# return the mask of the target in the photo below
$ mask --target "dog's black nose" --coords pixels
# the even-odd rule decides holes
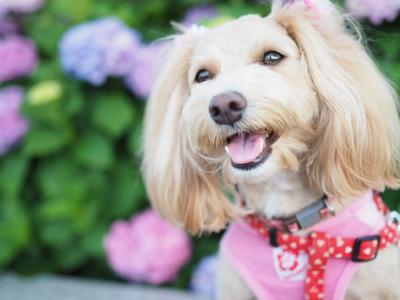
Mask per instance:
[[[212,98],[209,107],[209,111],[210,115],[214,122],[220,125],[224,124],[227,125],[232,125],[241,119],[243,112],[247,105],[247,101],[240,93],[236,92],[227,92],[216,95]]]

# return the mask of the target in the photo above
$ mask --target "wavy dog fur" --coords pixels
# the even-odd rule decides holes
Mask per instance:
[[[235,184],[245,197],[248,208],[270,217],[275,217],[293,214],[325,194],[337,201],[332,202],[340,211],[369,189],[399,188],[400,184],[400,123],[395,92],[369,56],[354,24],[327,0],[315,0],[312,8],[301,1],[286,6],[280,1],[273,1],[271,14],[264,18],[253,15],[245,16],[204,32],[185,29],[175,37],[149,101],[145,116],[143,172],[148,193],[154,207],[163,217],[195,234],[222,229],[230,219],[240,216],[243,212],[234,201],[229,201],[225,191],[232,191]],[[398,249],[389,248],[382,251],[376,261],[361,265],[350,286],[346,299],[400,299],[400,292],[396,286],[400,279],[400,257]],[[230,157],[223,151],[228,137],[236,133],[255,132],[269,129],[279,136],[268,159],[256,169],[245,171],[232,168]],[[227,91],[237,91],[247,99],[247,106],[241,120],[232,126],[219,126],[212,121],[207,108],[212,97]],[[218,294],[219,299],[248,299],[253,295],[229,263],[222,256]],[[264,52],[273,50],[283,53],[286,58],[277,66],[266,66],[259,63]],[[194,81],[197,71],[207,68],[215,77],[201,84]]]
[[[169,220],[182,226],[195,233],[201,230],[214,230],[221,229],[226,222],[231,212],[230,206],[220,187],[220,180],[200,167],[201,159],[190,147],[181,116],[189,91],[187,74],[190,63],[190,57],[197,38],[194,34],[186,33],[183,42],[175,44],[169,53],[166,64],[158,79],[150,98],[145,116],[143,171],[148,193],[153,205],[161,215]]]
[[[301,154],[289,149],[281,153],[282,163],[303,172],[312,188],[336,198],[347,198],[361,195],[365,190],[371,188],[380,190],[387,186],[395,188],[399,186],[400,129],[396,103],[396,95],[388,82],[377,68],[363,47],[358,37],[350,33],[346,26],[344,17],[335,9],[330,10],[329,14],[316,16],[299,2],[289,7],[275,0],[269,19],[284,29],[297,45],[300,58],[306,65],[311,86],[317,96],[318,108],[308,126],[311,133],[304,139],[305,132],[298,132],[300,141]],[[189,32],[177,36],[149,100],[145,119],[143,171],[148,192],[153,205],[163,216],[195,233],[202,231],[219,230],[225,225],[235,210],[224,194],[221,187],[223,182],[220,173],[218,146],[230,132],[218,132],[210,128],[203,115],[191,115],[184,112],[194,107],[186,105],[192,88],[189,73],[193,57],[193,50],[203,35]],[[292,112],[276,105],[276,130],[284,130],[297,125],[278,123],[290,122]],[[258,112],[254,115],[263,123],[263,114]],[[257,127],[257,121],[253,120],[247,127]],[[190,122],[183,120],[194,116]],[[188,128],[197,131],[188,133]],[[261,91],[254,90],[255,95]]]
[[[278,3],[273,6],[272,17],[280,24],[285,27],[297,44],[307,64],[310,76],[320,99],[320,114],[316,129],[317,137],[312,144],[305,160],[306,175],[313,187],[337,198],[353,196],[358,196],[368,188],[383,189],[385,185],[395,188],[399,186],[399,141],[400,136],[396,94],[388,82],[377,68],[360,43],[360,36],[352,36],[345,27],[344,18],[334,9],[316,26],[309,21],[314,16],[298,4],[288,10],[282,9],[282,5]]]

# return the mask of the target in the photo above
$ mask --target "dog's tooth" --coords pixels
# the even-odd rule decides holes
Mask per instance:
[[[265,133],[265,137],[268,138],[270,135],[269,131],[266,131]]]
[[[262,139],[260,144],[258,145],[260,145],[259,148],[259,152],[262,152],[265,146],[265,139]]]
[[[230,156],[230,151],[228,146],[225,146],[225,150],[228,155]]]

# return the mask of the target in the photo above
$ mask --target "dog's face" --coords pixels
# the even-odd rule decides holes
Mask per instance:
[[[318,4],[311,8],[299,0],[290,5],[283,5],[281,0],[274,2],[272,12],[267,18],[249,15],[216,28],[198,32],[190,30],[177,37],[164,65],[148,103],[145,119],[143,171],[148,192],[154,207],[164,216],[194,232],[221,229],[236,209],[227,199],[222,189],[223,183],[262,185],[282,172],[299,172],[311,190],[339,198],[358,196],[369,188],[382,189],[385,185],[399,187],[400,167],[400,127],[394,92],[356,38],[349,34],[342,16],[327,0],[314,0]]]
[[[205,157],[211,158],[217,165],[221,164],[230,179],[236,182],[244,179],[248,181],[265,180],[287,168],[298,168],[298,163],[292,163],[294,154],[297,158],[306,148],[312,132],[313,118],[318,115],[319,106],[312,82],[309,76],[306,63],[302,59],[300,49],[285,29],[272,19],[252,15],[246,16],[203,34],[199,39],[192,53],[188,75],[189,89],[189,96],[184,104],[182,118],[193,148]]]

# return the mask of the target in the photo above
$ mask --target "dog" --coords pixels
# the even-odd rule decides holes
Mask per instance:
[[[273,1],[269,16],[246,15],[212,29],[196,28],[187,29],[175,36],[149,100],[144,123],[143,176],[152,205],[163,217],[195,234],[220,231],[233,221],[222,242],[218,274],[217,299],[245,299],[400,299],[400,255],[397,232],[388,230],[384,213],[373,204],[379,197],[371,192],[400,187],[400,125],[395,92],[371,59],[363,45],[361,35],[352,21],[328,0],[299,1]],[[319,246],[333,243],[331,234],[318,233],[323,240],[317,240],[314,228],[323,228],[327,222],[335,225],[330,229],[355,240],[339,254],[331,247],[320,253],[321,259],[312,257]],[[273,226],[264,226],[265,222],[286,220],[296,215],[295,225],[308,222],[311,227],[303,226],[285,234]],[[360,259],[359,255],[364,242],[374,245],[374,257]],[[301,243],[307,244],[307,251],[287,251],[291,246],[278,247],[285,239],[296,239],[293,247],[301,248]],[[386,236],[375,236],[384,231],[395,238],[389,243]],[[320,204],[328,214],[323,217],[315,207]],[[353,257],[340,259],[346,253],[348,247]],[[359,238],[362,230],[368,233],[366,238]],[[343,239],[337,238],[337,248],[343,244]],[[298,212],[310,213],[315,220]],[[262,270],[256,273],[248,264]],[[313,274],[320,271],[322,275],[316,279]],[[309,281],[318,280],[312,287]],[[249,215],[253,223],[246,221]],[[281,266],[280,274],[275,268]]]

